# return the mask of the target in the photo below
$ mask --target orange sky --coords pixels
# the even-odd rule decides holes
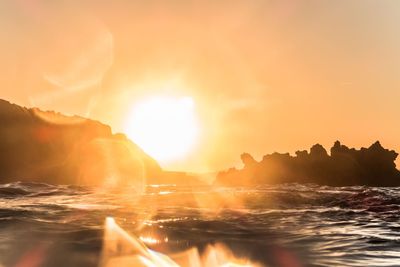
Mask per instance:
[[[188,1],[171,0],[163,1],[59,1],[17,0],[0,2],[0,97],[25,106],[35,106],[71,114],[77,114],[100,120],[111,125],[116,132],[122,131],[133,104],[145,96],[163,94],[193,97],[202,129],[196,149],[184,160],[164,167],[171,169],[210,171],[228,167],[237,163],[242,152],[250,152],[259,159],[264,154],[275,151],[292,153],[299,149],[305,149],[318,142],[329,148],[337,138],[350,146],[366,146],[378,139],[386,146],[400,151],[399,101],[400,97],[400,3],[393,1],[256,1]]]

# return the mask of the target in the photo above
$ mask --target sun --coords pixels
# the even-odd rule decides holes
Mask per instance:
[[[199,127],[195,112],[195,105],[193,99],[189,97],[157,96],[144,99],[134,105],[128,117],[125,129],[126,134],[147,153],[161,163],[169,163],[185,157],[193,148],[196,143],[198,136]]]

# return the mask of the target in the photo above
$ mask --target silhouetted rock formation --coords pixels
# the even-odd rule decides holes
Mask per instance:
[[[53,112],[44,112],[37,109],[27,109],[0,99],[0,183],[15,181],[44,182],[51,183],[93,185],[119,185],[123,184],[130,185],[135,184],[139,186],[145,182],[150,183],[158,182],[163,173],[157,162],[146,154],[135,144],[121,134],[113,134],[110,127],[99,122],[75,116],[69,117]]]
[[[400,186],[400,172],[396,168],[394,161],[398,155],[395,151],[383,148],[378,141],[367,148],[362,148],[359,150],[351,149],[337,141],[336,141],[329,155],[323,146],[317,144],[311,147],[310,152],[304,151],[297,151],[295,157],[287,154],[274,153],[270,155],[265,155],[260,162],[255,161],[252,156],[246,153],[242,154],[241,158],[244,164],[244,169],[238,170],[233,168],[218,174],[215,184],[220,185],[251,185],[285,183],[314,183],[322,185],[340,186],[355,185],[382,186]]]

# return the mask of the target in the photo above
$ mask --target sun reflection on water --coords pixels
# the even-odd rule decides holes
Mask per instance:
[[[139,239],[145,243],[148,244],[158,244],[164,242],[168,242],[168,238],[166,236],[165,238],[161,240],[153,237],[145,236],[140,236]]]

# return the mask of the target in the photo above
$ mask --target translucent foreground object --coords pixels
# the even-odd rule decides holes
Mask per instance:
[[[197,249],[193,248],[179,254],[168,256],[151,250],[138,238],[131,236],[116,224],[114,218],[106,218],[105,234],[103,244],[102,258],[100,263],[100,267],[142,267],[195,267],[232,267],[236,266],[257,267],[262,265],[253,263],[246,259],[239,259],[234,256],[231,251],[222,245],[218,245],[209,246],[201,256]]]

